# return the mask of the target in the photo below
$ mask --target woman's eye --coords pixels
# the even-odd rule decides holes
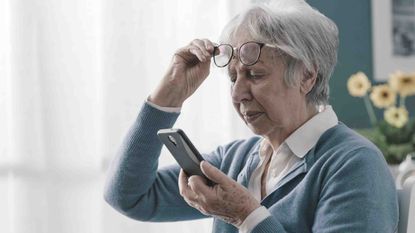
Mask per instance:
[[[248,74],[250,78],[254,79],[258,79],[263,77],[265,75],[262,73],[254,72],[250,71]]]

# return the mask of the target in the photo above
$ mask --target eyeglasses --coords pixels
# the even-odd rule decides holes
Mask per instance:
[[[242,44],[239,48],[235,48],[228,44],[221,44],[214,47],[213,54],[213,61],[216,66],[221,68],[227,66],[230,62],[234,56],[234,50],[238,55],[239,61],[243,64],[247,66],[253,65],[257,63],[261,54],[261,49],[265,46],[276,48],[276,46],[268,44],[257,42],[249,41],[251,42],[246,42]]]

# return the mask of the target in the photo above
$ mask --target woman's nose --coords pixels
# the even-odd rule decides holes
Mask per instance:
[[[231,87],[231,91],[232,101],[235,103],[240,103],[244,101],[248,101],[252,99],[252,95],[251,93],[250,86],[247,79],[239,77],[238,77]]]

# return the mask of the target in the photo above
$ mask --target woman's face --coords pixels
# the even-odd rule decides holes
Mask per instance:
[[[237,59],[233,59],[228,67],[229,76],[232,83],[231,92],[233,104],[236,110],[245,123],[255,134],[264,136],[272,142],[280,143],[305,121],[304,119],[306,112],[306,102],[305,95],[301,91],[300,85],[296,85],[292,87],[287,86],[284,82],[284,75],[286,66],[282,58],[271,54],[275,52],[275,48],[264,46],[261,53],[259,60],[255,65],[249,66],[245,66]],[[231,44],[237,48],[246,41],[253,41],[248,38],[240,37],[234,37],[239,39]]]

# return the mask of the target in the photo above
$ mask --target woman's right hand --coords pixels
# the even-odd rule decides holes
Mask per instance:
[[[206,39],[195,39],[188,45],[178,50],[174,55],[168,71],[154,92],[149,96],[149,101],[163,107],[181,107],[184,101],[193,94],[196,90],[207,77],[209,75],[211,59],[214,47],[214,44],[210,41]]]

